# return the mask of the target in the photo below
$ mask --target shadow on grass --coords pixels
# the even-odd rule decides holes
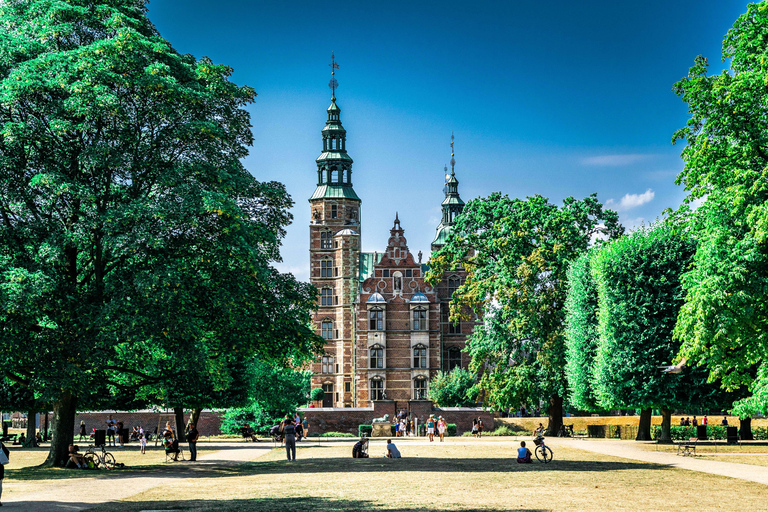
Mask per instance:
[[[517,510],[521,512],[549,512],[545,509],[514,509],[478,508],[474,509],[460,508],[455,508],[449,504],[441,504],[439,508],[431,507],[414,507],[384,506],[377,502],[362,500],[330,499],[314,497],[301,498],[297,497],[287,498],[212,500],[122,502],[112,502],[89,510],[93,512],[139,512],[144,510],[185,511],[206,512],[210,511],[259,512],[271,512],[283,510],[302,510],[316,512],[345,512],[367,510],[379,512],[430,512],[438,510],[443,511],[482,512],[500,512],[504,510]]]

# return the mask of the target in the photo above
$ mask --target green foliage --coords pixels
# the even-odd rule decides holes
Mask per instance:
[[[359,425],[358,430],[358,434],[361,438],[364,435],[369,437],[372,435],[372,431],[373,429],[372,425]]]
[[[310,400],[313,401],[319,401],[323,400],[325,392],[322,388],[315,388],[311,390],[310,395]]]
[[[256,405],[245,408],[237,408],[229,409],[223,414],[221,425],[221,432],[227,434],[240,434],[240,429],[246,425],[250,425],[258,434],[267,434],[272,426],[280,423],[284,417],[284,415],[268,413]]]
[[[351,433],[345,432],[326,432],[322,434],[319,436],[321,437],[336,438],[346,438],[355,437],[355,435]]]
[[[446,435],[449,436],[454,436],[454,438],[457,434],[457,425],[455,424],[446,424]]]
[[[444,372],[440,371],[434,376],[430,382],[429,397],[438,407],[462,407],[475,405],[477,398],[478,392],[475,386],[475,373],[457,366],[451,372]]]
[[[680,343],[673,340],[672,334],[682,300],[682,286],[680,280],[695,251],[695,244],[691,239],[667,224],[660,224],[651,228],[641,229],[602,248],[593,259],[592,270],[599,294],[599,345],[595,361],[593,385],[598,404],[604,408],[633,408],[713,406],[717,395],[714,386],[706,385],[706,373],[689,367],[681,374],[664,374],[659,366],[669,365],[677,353]]]
[[[614,211],[604,210],[594,195],[581,200],[567,198],[560,207],[540,195],[521,200],[497,193],[467,203],[446,244],[430,260],[429,282],[437,282],[445,272],[464,266],[468,275],[466,281],[454,294],[451,301],[451,318],[468,318],[468,311],[475,311],[484,321],[476,327],[467,347],[472,357],[471,369],[482,373],[478,386],[485,403],[495,409],[531,404],[541,398],[548,398],[555,408],[549,412],[558,417],[562,414],[562,399],[566,396],[564,327],[567,268],[588,246],[592,237],[601,234],[613,238],[624,232]]]
[[[687,76],[675,84],[675,92],[687,103],[690,117],[685,127],[675,133],[673,141],[685,140],[687,144],[681,153],[686,166],[676,179],[689,193],[687,201],[702,200],[703,204],[692,213],[686,204],[677,214],[699,242],[694,263],[684,277],[685,303],[680,312],[675,335],[683,341],[680,356],[707,367],[711,380],[719,380],[726,389],[734,390],[746,385],[751,386],[752,396],[736,404],[735,412],[742,416],[759,413],[768,414],[768,300],[768,175],[768,125],[763,114],[768,97],[765,84],[768,79],[768,3],[761,2],[748,5],[747,11],[735,23],[724,39],[722,55],[730,67],[717,75],[708,75],[708,63],[704,57],[697,57]]]
[[[687,440],[693,437],[697,437],[697,427],[689,426],[671,426],[670,431],[671,439],[675,441]],[[707,438],[711,440],[724,440],[727,438],[726,433],[726,427],[715,425],[707,425]],[[656,440],[660,438],[661,434],[661,425],[652,425],[652,439]]]
[[[115,395],[136,391],[147,401],[198,407],[243,401],[247,394],[240,384],[244,364],[254,358],[279,366],[298,366],[323,343],[308,325],[316,300],[316,289],[274,269],[292,203],[282,184],[257,182],[241,163],[253,138],[246,106],[256,98],[253,89],[230,82],[232,68],[176,52],[147,19],[144,2],[133,0],[88,1],[20,0],[0,4],[0,218],[0,372],[18,384],[34,387],[36,399],[51,405],[57,416],[49,463],[61,463],[73,430],[74,410],[93,391],[107,385]]]
[[[594,367],[599,338],[598,323],[598,297],[596,285],[592,276],[590,262],[596,251],[591,251],[580,256],[570,266],[567,273],[568,285],[566,301],[566,362],[565,371],[569,387],[569,403],[578,410],[595,411],[600,409],[593,391]]]

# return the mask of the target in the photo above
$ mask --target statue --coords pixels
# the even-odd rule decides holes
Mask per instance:
[[[381,418],[375,418],[372,420],[372,424],[389,423],[389,416],[390,415],[386,414]]]

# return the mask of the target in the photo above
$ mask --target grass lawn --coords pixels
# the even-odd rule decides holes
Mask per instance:
[[[283,449],[275,449],[253,462],[241,465],[224,474],[204,475],[175,481],[173,485],[162,485],[122,501],[106,504],[92,510],[103,512],[154,510],[237,511],[311,510],[324,511],[380,510],[390,512],[441,510],[487,511],[516,510],[671,510],[759,510],[765,507],[766,486],[754,483],[601,455],[554,443],[555,460],[549,464],[517,465],[514,460],[518,443],[508,440],[482,440],[452,439],[445,443],[424,444],[420,441],[396,441],[405,458],[398,460],[383,459],[384,441],[371,441],[371,459],[351,460],[351,442],[308,448],[299,447],[298,461],[287,463]]]

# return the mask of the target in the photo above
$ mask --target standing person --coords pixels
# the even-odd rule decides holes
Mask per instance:
[[[145,451],[147,443],[146,436],[145,438],[144,434],[139,434],[140,450],[141,454],[145,454]]]
[[[443,442],[444,440],[445,433],[446,429],[446,423],[442,416],[440,416],[438,420],[437,425],[438,433],[440,438],[440,442]]]
[[[199,437],[199,433],[194,423],[189,423],[189,428],[187,436],[187,441],[189,446],[190,456],[190,461],[196,461],[197,451],[197,442]]]
[[[296,456],[295,433],[295,429],[294,422],[290,415],[286,415],[285,419],[280,426],[280,430],[283,434],[283,438],[285,443],[286,452],[288,461],[295,461]]]
[[[478,429],[478,420],[475,418],[473,418],[472,432],[471,430],[471,432],[473,436],[477,437]]]
[[[412,422],[410,419],[406,419],[405,422],[405,432],[407,437],[410,437],[412,429]]]
[[[708,425],[708,419],[706,415],[704,415],[702,419],[702,425],[704,425],[704,426]]]
[[[728,426],[728,423],[727,416],[724,416],[722,421],[721,424],[723,426]]]
[[[479,416],[478,418],[478,437],[479,439],[482,435],[483,427],[483,422],[481,418]]]
[[[124,438],[124,426],[123,422],[119,420],[115,420],[115,425],[117,438],[120,445],[122,447],[126,441]]]
[[[434,439],[435,427],[435,423],[434,416],[430,415],[428,419],[426,427],[427,427],[427,434],[431,443]]]
[[[108,446],[115,446],[115,421],[111,413],[105,423],[107,427],[106,431],[107,443]],[[111,441],[111,445],[109,444]]]
[[[81,420],[79,428],[79,441],[86,439],[87,435],[86,430],[86,426],[83,420]]]
[[[0,499],[2,495],[2,485],[4,477],[4,471],[5,464],[0,464]],[[2,450],[3,455],[4,453],[4,458],[9,460],[9,451],[4,444],[0,440],[0,447]],[[2,504],[0,501],[0,507]]]
[[[303,435],[304,437],[308,437],[309,433],[309,423],[307,418],[306,414],[302,422],[303,431]]]
[[[694,416],[692,422],[692,426],[696,427],[697,425],[698,427],[698,421],[696,416]]]

